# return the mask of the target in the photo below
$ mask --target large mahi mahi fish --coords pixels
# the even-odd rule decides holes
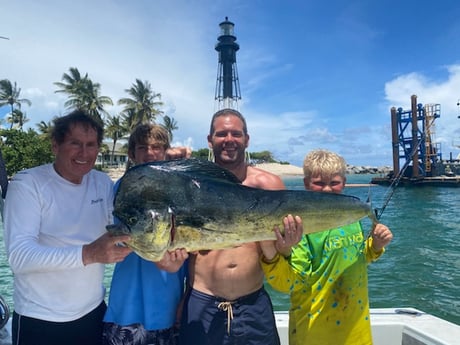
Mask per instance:
[[[108,225],[107,230],[115,235],[130,234],[131,238],[127,245],[143,258],[153,261],[159,261],[166,251],[184,247],[189,251],[228,248],[249,242],[276,239],[273,229],[278,224],[282,230],[282,218],[288,214],[297,215],[302,218],[305,233],[317,232],[352,223],[368,216],[375,219],[369,205],[352,196],[328,193],[321,193],[302,190],[288,190],[270,191],[243,186],[232,173],[210,162],[196,159],[186,159],[148,163],[136,166],[128,170],[121,179],[114,201],[114,216],[121,222],[116,225]]]

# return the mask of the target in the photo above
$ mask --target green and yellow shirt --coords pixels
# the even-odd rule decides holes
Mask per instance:
[[[277,255],[270,263],[262,258],[261,262],[267,281],[274,289],[290,294],[289,345],[365,345],[372,344],[369,310],[367,264],[377,259],[384,251],[376,252],[372,249],[372,238],[365,238],[360,223],[359,222],[342,227],[303,236],[302,240],[294,247],[290,259]]]

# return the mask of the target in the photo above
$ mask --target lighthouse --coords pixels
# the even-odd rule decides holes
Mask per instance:
[[[226,16],[225,20],[219,24],[220,28],[220,36],[218,36],[218,41],[215,46],[215,49],[218,53],[218,62],[217,77],[215,95],[217,110],[223,109],[225,108],[238,109],[238,102],[241,98],[236,59],[236,53],[239,49],[239,45],[236,42],[236,37],[234,34],[234,23],[230,22]]]

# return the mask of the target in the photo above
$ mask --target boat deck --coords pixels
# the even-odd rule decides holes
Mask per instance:
[[[460,326],[413,308],[382,308],[380,309],[371,309],[371,322],[374,345],[460,345]],[[288,312],[275,312],[276,321],[280,336],[282,345],[288,345]]]

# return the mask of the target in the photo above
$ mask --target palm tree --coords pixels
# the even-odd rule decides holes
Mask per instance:
[[[130,130],[140,123],[147,122],[154,122],[157,115],[161,115],[162,111],[157,108],[164,104],[160,100],[161,98],[161,94],[153,92],[150,84],[147,80],[143,82],[137,78],[135,82],[130,88],[125,90],[131,97],[129,98],[121,98],[118,102],[119,105],[125,105],[123,112],[128,115],[127,121],[129,120],[128,124]],[[155,101],[157,98],[159,101]]]
[[[168,130],[170,138],[170,141],[174,140],[173,139],[173,131],[178,129],[177,122],[175,119],[166,115],[164,115],[163,118],[163,123],[164,127]]]
[[[77,109],[85,111],[94,118],[103,123],[103,117],[109,113],[103,107],[107,105],[113,105],[113,102],[109,96],[100,96],[100,89],[101,87],[99,83],[95,83],[89,78],[87,72],[83,77],[75,66],[68,69],[70,74],[64,73],[62,77],[62,82],[55,82],[54,84],[61,89],[54,91],[57,93],[66,93],[70,98],[63,104],[69,109]]]
[[[16,82],[14,82],[14,86],[8,79],[0,80],[0,107],[7,105],[11,107],[10,117],[11,115],[12,119],[14,115],[15,105],[20,111],[22,103],[24,103],[31,107],[31,103],[32,104],[30,100],[24,98],[24,99],[19,98],[21,92],[21,88],[18,88]]]
[[[121,117],[119,116],[115,116],[111,117],[109,114],[108,120],[106,122],[106,126],[105,133],[106,131],[106,136],[111,138],[113,141],[113,143],[111,155],[111,164],[113,164],[114,154],[117,141],[129,132],[125,126],[121,123]]]
[[[84,110],[90,115],[101,120],[106,116],[109,116],[108,112],[104,108],[104,106],[109,105],[113,105],[113,102],[111,98],[107,96],[100,96],[100,83],[94,83],[88,78],[85,85],[85,91],[81,98],[80,109]]]
[[[52,129],[52,125],[51,121],[46,122],[44,121],[39,122],[41,123],[36,124],[40,133],[41,137],[49,137],[50,134]]]
[[[17,125],[17,126],[22,132],[24,123],[28,122],[29,120],[26,115],[27,114],[23,113],[20,109],[14,109],[11,114],[11,115],[7,117],[7,122],[11,123],[10,124],[10,129],[12,129],[13,128],[16,123]]]
[[[63,82],[56,82],[53,84],[60,88],[60,90],[56,90],[55,93],[65,93],[69,95],[74,95],[79,93],[82,86],[84,82],[83,80],[88,78],[88,75],[86,74],[82,77],[79,71],[76,67],[69,67],[69,74],[65,73],[63,74],[62,78],[61,78]],[[68,101],[64,104],[67,106],[71,105],[71,103],[67,103],[70,101]]]
[[[136,117],[136,113],[134,109],[126,109],[121,112],[122,122],[125,128],[127,128],[128,132],[131,132],[137,122]]]

